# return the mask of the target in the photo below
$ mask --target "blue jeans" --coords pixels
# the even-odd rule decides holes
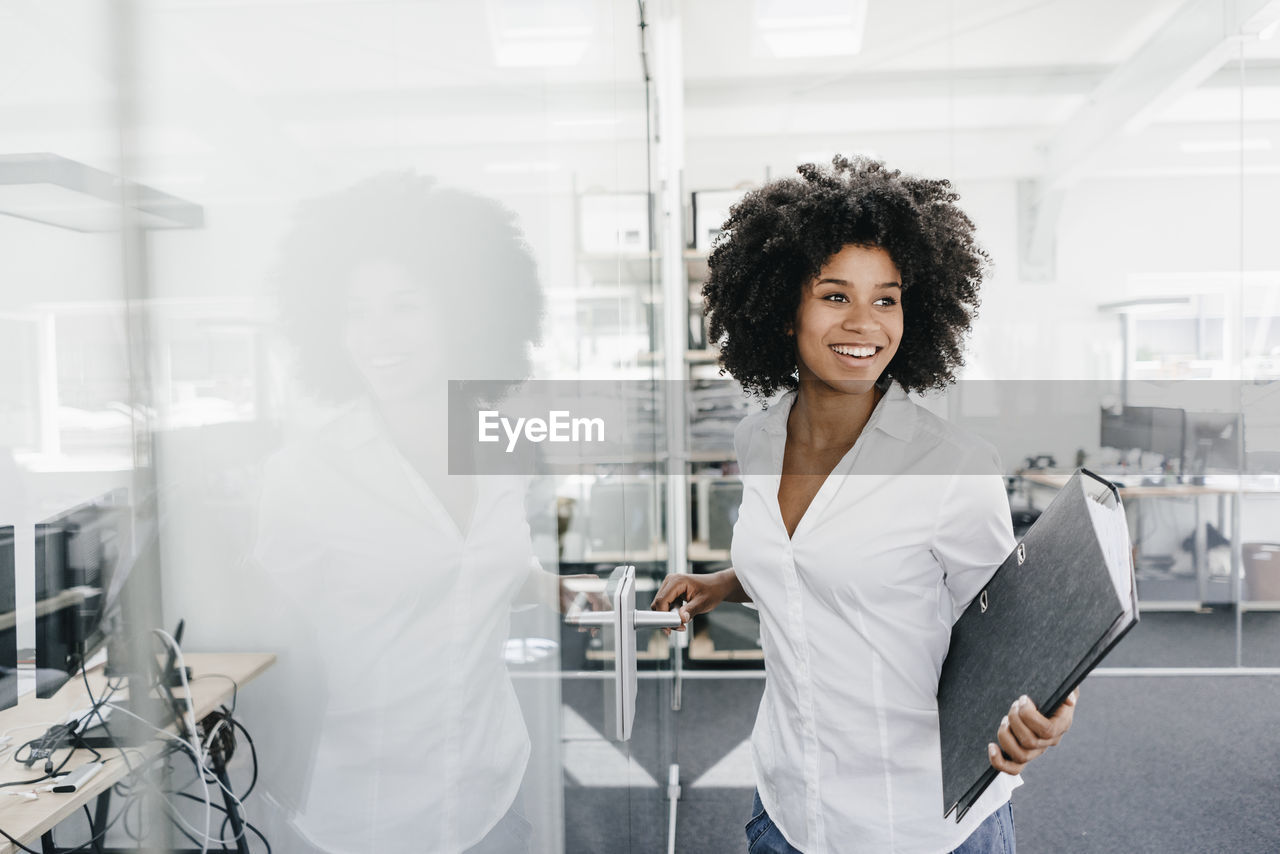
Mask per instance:
[[[1006,803],[977,827],[971,835],[950,854],[1016,854],[1016,850],[1011,803]],[[788,842],[767,814],[756,791],[753,801],[753,816],[745,828],[750,854],[802,854]]]

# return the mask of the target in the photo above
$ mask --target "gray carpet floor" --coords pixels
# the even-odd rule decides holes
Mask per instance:
[[[1111,852],[1280,854],[1280,676],[1092,676],[1084,685],[1074,727],[1062,744],[1031,764],[1013,798],[1018,847],[1021,854]],[[636,734],[628,748],[632,759],[662,784],[639,792],[570,786],[565,793],[568,852],[612,854],[624,816],[634,852],[665,852],[667,805],[664,788],[672,755],[679,764],[684,785],[677,821],[677,852],[741,854],[747,850],[741,829],[750,811],[751,779],[745,773],[740,785],[712,787],[689,785],[732,752],[748,737],[764,683],[757,678],[686,680],[682,711],[669,711],[669,684],[641,680]],[[1106,663],[1110,666],[1226,666],[1234,662],[1234,615],[1229,612],[1204,614],[1149,614]],[[1274,614],[1246,614],[1245,664],[1280,666],[1280,627]],[[565,683],[564,700],[591,721],[602,715],[601,685]]]

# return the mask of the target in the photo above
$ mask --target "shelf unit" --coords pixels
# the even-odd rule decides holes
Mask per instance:
[[[694,424],[699,419],[698,409],[691,402],[688,425],[690,442],[685,469],[691,492],[691,537],[687,547],[687,571],[694,573],[716,571],[730,565],[730,550],[724,533],[716,539],[725,541],[725,546],[712,547],[710,540],[712,517],[717,511],[712,496],[712,484],[736,482],[736,462],[731,430],[723,440],[706,447],[704,442],[694,443]],[[744,609],[731,615],[739,630],[735,633],[740,639],[743,626],[754,626],[755,642],[719,644],[713,639],[713,624],[718,620],[728,619],[728,615],[717,612],[695,618],[685,660],[692,666],[717,667],[728,665],[759,666],[764,660],[758,637],[758,618],[753,610]],[[693,333],[693,320],[702,314],[702,285],[708,274],[708,253],[686,249],[683,258],[689,293],[691,345],[683,354],[692,397],[696,380],[733,382],[719,376],[718,367],[719,351],[707,344],[705,328],[698,334]],[[718,524],[732,527],[738,502],[734,501],[729,519],[718,519]],[[744,406],[738,415],[745,416],[750,409]],[[736,423],[736,417],[725,423]]]
[[[677,357],[684,367],[682,379],[686,384],[687,444],[682,463],[665,472],[680,476],[688,483],[689,513],[688,525],[657,524],[656,542],[631,550],[592,550],[588,544],[573,544],[561,558],[562,572],[589,571],[603,565],[629,563],[640,568],[639,581],[659,583],[671,554],[666,537],[681,529],[690,532],[682,549],[674,551],[677,560],[684,551],[683,572],[698,573],[718,570],[730,564],[726,514],[736,515],[736,501],[719,498],[715,548],[709,541],[709,506],[714,482],[734,479],[737,464],[732,446],[732,427],[748,410],[745,399],[716,388],[715,383],[732,383],[718,374],[718,351],[707,344],[702,309],[702,286],[708,274],[708,252],[682,249],[680,257],[685,285],[685,333],[662,334],[665,297],[656,285],[663,273],[664,258],[660,252],[633,252],[620,245],[617,252],[603,252],[597,246],[577,252],[575,285],[565,298],[578,304],[614,299],[629,304],[618,309],[619,318],[645,322],[649,328],[622,330],[629,340],[650,342],[630,359],[618,349],[622,367],[629,365],[641,374],[663,364],[667,355],[662,348],[677,338],[684,344]],[[710,630],[716,625],[716,637],[749,637],[753,613],[745,620],[741,613],[732,617],[734,632],[721,631],[715,614],[697,618],[687,641],[679,641],[684,661],[694,666],[718,666],[727,662],[760,662],[762,655],[757,642],[744,647],[718,648]],[[673,639],[655,632],[638,658],[651,661],[669,657]],[[604,480],[591,481],[591,472],[584,471],[579,502],[577,514],[590,516],[590,492]],[[668,457],[649,456],[631,463],[653,466],[654,473],[661,474]],[[700,410],[716,415],[707,430],[695,431]],[[591,650],[587,660],[608,661],[612,655],[602,650]],[[593,348],[593,342],[578,343],[573,346]]]

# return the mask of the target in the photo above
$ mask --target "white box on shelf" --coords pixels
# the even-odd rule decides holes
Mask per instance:
[[[639,254],[647,253],[650,248],[649,225],[649,196],[645,193],[585,193],[579,196],[579,215],[581,251],[589,254],[596,253],[611,254],[616,253]]]
[[[744,189],[735,190],[708,190],[696,191],[692,193],[693,248],[699,252],[709,252],[724,223],[728,217],[730,208],[749,191]]]

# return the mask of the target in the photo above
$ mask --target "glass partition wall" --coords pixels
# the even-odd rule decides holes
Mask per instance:
[[[241,844],[278,851],[512,851],[661,850],[667,845],[671,646],[640,617],[666,570],[661,211],[655,205],[652,102],[637,4],[593,1],[422,4],[142,2],[1,10],[0,243],[3,247],[4,463],[1,528],[13,527],[18,657],[43,666],[46,557],[44,523],[88,502],[128,502],[130,524],[94,542],[133,571],[128,591],[149,601],[118,629],[147,655],[164,649],[148,630],[184,624],[184,651],[274,653],[274,664],[234,696],[235,717],[255,739],[256,760],[242,741],[230,764],[230,793],[243,801],[244,830],[223,823],[218,788],[188,788],[193,761],[171,758],[166,802],[106,835],[141,834],[150,846]],[[484,417],[533,400],[554,426],[555,413],[623,387],[628,445],[566,463],[534,428],[503,434],[497,466],[483,467]],[[58,844],[84,841],[83,829],[62,827]]]

